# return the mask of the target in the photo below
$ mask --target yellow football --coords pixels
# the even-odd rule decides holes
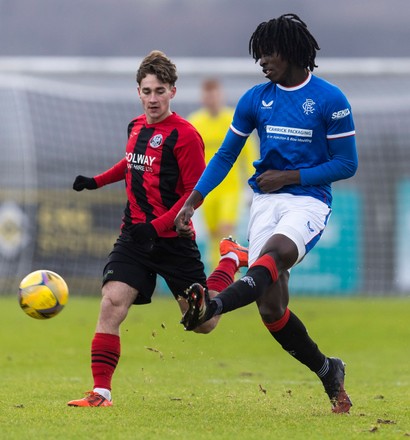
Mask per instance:
[[[29,316],[36,319],[48,319],[53,317],[60,313],[68,301],[69,295],[69,289],[64,279],[56,273],[49,270],[37,270],[24,277],[19,286],[18,298],[20,306],[25,313]]]

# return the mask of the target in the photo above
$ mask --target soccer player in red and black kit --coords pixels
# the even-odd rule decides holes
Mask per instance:
[[[95,177],[77,176],[73,185],[74,190],[93,189],[125,179],[127,198],[120,235],[109,257],[103,273],[102,301],[95,334],[91,346],[91,368],[94,381],[93,391],[87,392],[85,398],[68,402],[68,406],[111,406],[111,380],[120,356],[120,325],[125,319],[132,304],[150,304],[158,275],[162,276],[179,304],[182,313],[186,312],[188,304],[179,298],[191,284],[198,281],[208,287],[211,297],[232,283],[238,267],[247,266],[247,250],[231,239],[222,239],[220,249],[222,257],[218,266],[207,280],[200,254],[195,239],[178,237],[174,227],[174,219],[205,169],[204,146],[201,136],[191,124],[170,109],[170,102],[176,95],[177,68],[166,55],[159,51],[153,51],[144,58],[137,72],[138,92],[144,112],[129,124],[125,157],[110,169]],[[219,316],[196,328],[198,333],[208,333],[216,326]]]

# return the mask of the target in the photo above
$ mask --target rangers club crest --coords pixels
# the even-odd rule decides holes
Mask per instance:
[[[150,139],[149,145],[153,148],[157,148],[162,144],[163,138],[162,134],[158,134],[156,135]]]
[[[308,98],[302,105],[303,110],[306,115],[311,114],[315,111],[314,105],[316,104],[312,99]]]

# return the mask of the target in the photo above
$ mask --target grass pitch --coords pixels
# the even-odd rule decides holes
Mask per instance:
[[[327,355],[341,357],[347,364],[346,386],[354,405],[349,415],[332,415],[328,400],[316,376],[284,352],[264,328],[253,305],[224,316],[216,330],[208,336],[183,331],[177,306],[172,299],[157,297],[151,305],[132,308],[122,328],[122,357],[113,381],[114,406],[110,408],[75,408],[66,406],[67,401],[81,396],[92,387],[89,351],[99,307],[99,299],[72,296],[68,304],[58,317],[45,321],[38,321],[26,316],[19,307],[16,297],[0,297],[2,315],[0,339],[1,348],[0,363],[2,382],[0,397],[0,439],[155,439],[199,440],[204,439],[360,439],[373,438],[396,439],[410,437],[410,298],[404,298],[293,298],[290,307],[306,324],[311,335]]]

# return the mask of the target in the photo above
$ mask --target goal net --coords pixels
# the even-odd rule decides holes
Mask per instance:
[[[85,60],[0,60],[0,140],[0,284],[2,293],[14,293],[22,277],[33,270],[49,269],[59,273],[66,279],[73,293],[92,294],[99,291],[102,271],[108,254],[118,234],[123,210],[126,201],[122,182],[94,191],[74,192],[71,186],[76,175],[93,176],[110,167],[123,157],[129,121],[142,111],[136,94],[135,69],[140,60],[117,59]],[[332,217],[322,239],[301,265],[292,270],[291,287],[295,293],[322,295],[335,294],[388,295],[404,294],[410,291],[410,275],[406,264],[410,257],[410,68],[407,60],[391,60],[388,65],[375,61],[366,63],[349,60],[323,60],[316,73],[341,87],[352,104],[356,125],[359,156],[359,170],[354,178],[333,184],[334,200]],[[234,105],[246,89],[263,80],[257,67],[250,60],[176,59],[179,75],[177,96],[172,104],[173,110],[185,116],[200,105],[199,84],[204,76],[218,76],[224,83],[229,104]],[[199,209],[194,218],[198,234],[198,241],[206,263],[209,255],[207,233]],[[233,234],[246,243],[247,210],[240,206],[242,214],[238,227]],[[160,281],[157,290],[164,290]],[[208,274],[212,268],[207,264]]]

